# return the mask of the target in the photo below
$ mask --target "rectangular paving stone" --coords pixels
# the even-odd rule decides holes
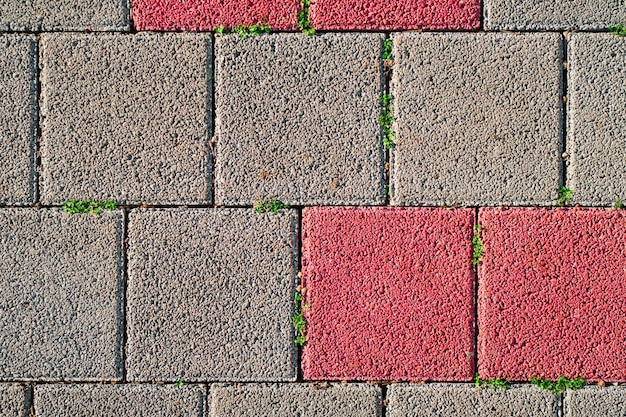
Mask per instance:
[[[90,381],[117,380],[121,378],[121,351],[123,307],[123,289],[121,241],[123,228],[121,211],[105,212],[99,215],[81,214],[70,215],[59,210],[1,209],[0,217],[0,329],[0,380],[35,380],[39,381],[66,380]]]
[[[292,205],[313,205],[382,204],[384,200],[384,155],[378,119],[380,115],[380,95],[383,91],[381,51],[383,38],[381,34],[327,34],[312,37],[299,34],[280,34],[242,39],[236,35],[216,38],[216,137],[215,198],[218,205],[251,205],[256,199],[275,198]]]
[[[181,387],[170,385],[90,385],[35,385],[35,409],[38,417],[74,417],[79,416],[102,417],[135,416],[174,417],[205,417],[204,407],[205,397],[204,389],[196,385],[185,385]]]
[[[126,204],[207,204],[210,200],[210,179],[211,163],[208,143],[211,126],[211,84],[209,80],[212,49],[210,35],[179,34],[97,35],[75,34],[44,34],[42,38],[42,164],[41,199],[46,204],[57,204],[70,199],[114,200]]]
[[[295,384],[245,384],[236,386],[221,384],[215,384],[211,386],[211,417],[262,417],[266,416],[287,417],[297,416],[304,417],[344,416],[349,417],[377,417],[381,415],[381,400],[382,394],[379,387],[366,384],[320,384],[299,383]]]
[[[305,209],[302,222],[303,284],[306,288],[305,301],[309,306],[304,313],[307,321],[306,340],[302,354],[303,378],[311,380],[471,380],[474,374],[474,278],[471,241],[474,211],[470,209],[372,208],[320,208]]]
[[[559,417],[559,408],[557,394],[529,385],[512,386],[506,390],[484,388],[480,389],[471,384],[431,384],[421,385],[393,384],[388,388],[387,395],[388,402],[387,409],[387,417],[410,417],[414,416],[427,417],[443,416],[470,417],[478,416],[487,417]]]
[[[500,377],[510,380],[528,380],[533,377],[555,380],[561,375],[569,378],[582,377],[589,381],[626,381],[626,341],[623,336],[626,331],[626,282],[620,278],[626,270],[626,214],[622,211],[603,209],[494,209],[480,209],[479,220],[485,254],[479,267],[478,346],[479,375],[484,379]]]
[[[197,209],[193,210],[140,210],[131,212],[129,231],[129,272],[127,298],[127,361],[128,379],[132,381],[284,381],[296,380],[296,350],[291,319],[297,269],[297,249],[298,223],[295,211],[289,210],[277,215],[256,213],[251,209]]]
[[[129,17],[128,2],[124,0],[47,0],[43,1],[31,0],[3,0],[0,4],[0,31],[129,31]]]
[[[31,403],[31,392],[29,387],[17,384],[0,384],[0,415],[4,417],[29,417],[29,411]]]
[[[591,30],[596,29],[603,30],[613,25],[626,21],[626,10],[623,0],[586,0],[582,1],[562,0],[484,0],[484,11],[485,27],[490,30],[565,30],[572,29]]]
[[[17,205],[34,203],[34,193],[35,169],[34,165],[35,145],[37,126],[37,97],[36,76],[37,42],[35,36],[25,35],[1,35],[0,40],[0,147],[2,151],[0,155],[0,203],[12,204]]]
[[[612,416],[622,416],[626,415],[626,389],[623,387],[608,387],[604,388],[596,387],[586,387],[575,391],[569,390],[564,394],[564,417],[589,417]]]
[[[569,65],[568,80],[568,121],[567,154],[568,152],[567,186],[573,190],[573,202],[588,205],[611,205],[617,200],[626,200],[626,162],[623,157],[626,150],[626,146],[621,138],[626,137],[626,114],[623,103],[626,90],[624,80],[626,61],[626,39],[608,33],[602,34],[571,34],[568,56]]]
[[[562,41],[560,34],[548,33],[522,35],[499,33],[405,33],[394,36],[394,66],[392,88],[397,140],[392,153],[391,198],[392,205],[498,205],[506,203],[516,205],[540,205],[555,204],[561,167],[562,101],[561,95]]]

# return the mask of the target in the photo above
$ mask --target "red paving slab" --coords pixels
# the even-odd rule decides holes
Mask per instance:
[[[313,27],[320,30],[394,30],[417,29],[476,29],[480,27],[481,13],[480,0],[389,0],[385,1],[363,0],[356,2],[349,0],[311,0],[310,11],[310,20]]]
[[[588,380],[623,381],[626,376],[626,221],[625,212],[605,209],[505,209],[489,208],[480,210],[479,222],[483,227],[482,233],[485,253],[479,272],[479,373],[482,378],[504,377],[510,380],[527,380],[532,376],[553,379],[563,375],[569,378],[582,376]]]
[[[134,24],[137,30],[155,30],[160,31],[183,30],[211,30],[222,25],[229,29],[242,24],[248,26],[253,24],[266,23],[274,30],[292,30],[296,28],[298,11],[300,10],[300,0],[241,0],[237,1],[227,0],[133,0],[132,7]]]
[[[474,370],[474,274],[471,262],[471,241],[474,213],[472,209],[378,208],[344,208],[321,207],[305,209],[303,213],[303,283],[306,288],[306,301],[311,305],[305,313],[307,320],[307,341],[303,349],[302,365],[304,378],[308,380],[471,380]]]

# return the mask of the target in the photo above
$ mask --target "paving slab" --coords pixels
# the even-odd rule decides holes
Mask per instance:
[[[353,30],[396,30],[419,29],[443,30],[476,29],[480,28],[481,12],[480,0],[451,1],[447,0],[435,0],[426,2],[421,0],[391,0],[383,2],[372,0],[364,0],[357,3],[347,0],[311,0],[310,9],[310,21],[313,27],[320,30],[332,30],[336,31]]]
[[[387,410],[387,417],[406,417],[417,416],[424,417],[447,416],[470,417],[476,416],[493,417],[559,417],[559,407],[557,395],[551,392],[532,386],[524,385],[511,387],[505,391],[500,389],[477,388],[472,384],[432,384],[422,385],[394,384],[388,387],[387,396],[388,401]]]
[[[1,35],[0,40],[0,147],[2,151],[0,155],[0,203],[17,205],[34,203],[35,185],[35,172],[34,161],[37,126],[37,101],[36,72],[37,42],[35,36],[25,35]]]
[[[623,302],[626,292],[626,282],[619,278],[626,270],[626,212],[607,209],[480,209],[479,220],[485,254],[479,267],[478,352],[479,375],[484,379],[500,377],[516,381],[537,377],[554,380],[561,376],[569,378],[582,377],[589,381],[626,381],[626,306]]]
[[[211,412],[213,417],[260,417],[265,416],[288,417],[294,416],[309,417],[339,416],[352,417],[377,417],[381,415],[381,389],[375,385],[363,384],[320,384],[298,383],[296,384],[245,384],[236,386],[221,384],[215,384],[211,386]]]
[[[300,9],[300,0],[262,0],[251,2],[212,0],[134,0],[132,9],[134,26],[139,30],[182,30],[201,31],[212,30],[220,26],[231,28],[241,25],[249,26],[259,24],[268,24],[272,30],[295,30],[298,19],[298,13]]]
[[[100,215],[80,214],[70,215],[59,210],[1,209],[0,217],[0,316],[0,380],[29,380],[46,381],[71,380],[86,381],[119,380],[121,376],[123,289],[121,244],[123,223],[121,211],[107,212]]]
[[[211,84],[209,80],[212,49],[210,36],[205,34],[143,34],[131,35],[109,34],[44,34],[42,38],[42,136],[41,151],[43,171],[41,183],[41,199],[46,204],[57,204],[70,199],[114,200],[126,204],[207,204],[210,200],[210,151],[208,145],[211,127]]]
[[[489,30],[566,30],[570,29],[589,30],[603,30],[613,25],[626,21],[626,10],[622,0],[586,0],[582,1],[562,0],[484,0],[484,11],[485,27]]]
[[[296,350],[291,319],[297,269],[297,249],[298,223],[295,211],[290,210],[277,214],[257,214],[251,209],[197,209],[193,210],[139,210],[131,212],[129,230],[129,262],[127,330],[128,334],[127,353],[128,381],[289,381],[296,379]]]
[[[585,388],[573,391],[567,391],[564,396],[564,417],[589,417],[612,416],[621,416],[626,415],[626,389],[623,387],[608,387],[604,388],[596,387],[585,387]]]
[[[292,205],[341,205],[382,204],[385,200],[383,175],[384,155],[378,119],[380,115],[380,96],[383,90],[381,54],[383,38],[381,34],[335,34],[309,37],[301,34],[280,34],[242,39],[235,35],[216,38],[216,186],[215,197],[218,205],[251,205],[256,199],[275,198]]]
[[[0,384],[0,414],[4,417],[28,417],[31,403],[31,392],[30,388],[24,385],[14,384]]]
[[[320,208],[305,209],[303,216],[303,283],[306,288],[306,341],[302,355],[303,378],[311,380],[471,380],[474,374],[474,278],[471,241],[474,211],[469,209],[377,208]]]
[[[502,204],[525,205],[552,205],[557,197],[561,165],[562,100],[561,96],[562,46],[561,34],[551,33],[530,34],[482,33],[404,33],[393,36],[395,63],[392,82],[397,139],[392,155],[391,198],[392,205],[498,205]]]
[[[177,417],[205,417],[205,393],[202,387],[195,385],[185,385],[181,387],[166,385],[36,385],[35,390],[35,409],[38,417],[72,417],[79,416],[102,417],[132,416]]]
[[[623,157],[626,150],[626,146],[620,138],[626,137],[626,114],[624,110],[623,99],[626,94],[626,85],[624,81],[626,74],[626,39],[608,33],[600,34],[581,34],[571,34],[568,56],[569,65],[568,78],[568,126],[567,151],[569,155],[567,173],[567,186],[573,190],[573,202],[588,205],[611,205],[617,200],[626,200],[626,162]]]

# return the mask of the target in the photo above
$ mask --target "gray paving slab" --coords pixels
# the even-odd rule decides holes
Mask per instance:
[[[561,167],[562,120],[561,76],[562,72],[562,40],[560,34],[550,33],[531,34],[481,33],[404,33],[393,35],[395,63],[391,89],[394,99],[397,141],[392,153],[391,198],[392,205],[498,205],[506,203],[513,205],[542,205],[555,204]]]
[[[100,417],[115,417],[122,416],[145,417],[205,417],[205,397],[204,388],[196,385],[185,385],[181,387],[166,385],[90,385],[41,385],[35,386],[35,409],[38,417],[75,417],[79,416]]]
[[[610,26],[626,21],[626,8],[622,0],[526,0],[484,0],[484,23],[487,30],[533,30],[606,29]]]
[[[251,209],[176,209],[172,210],[136,210],[131,213],[129,225],[129,272],[127,298],[127,371],[129,381],[290,381],[296,378],[296,351],[291,317],[297,270],[297,246],[298,222],[295,210],[284,211],[280,214],[257,214]]]
[[[387,417],[405,417],[418,416],[425,417],[446,416],[469,417],[479,416],[484,417],[558,417],[559,413],[558,395],[531,385],[513,386],[506,390],[484,388],[478,389],[472,384],[428,384],[424,385],[394,384],[389,387],[387,393],[388,402],[387,409]]]
[[[14,384],[0,384],[0,415],[3,417],[28,417],[31,403],[31,392],[30,388],[24,385]]]
[[[121,203],[204,204],[210,201],[210,175],[211,167],[209,143],[211,124],[211,85],[209,81],[212,49],[210,34],[141,34],[133,35],[111,34],[44,34],[42,38],[42,160],[43,172],[41,184],[42,201],[47,204],[57,204],[69,199],[113,199]]]
[[[1,35],[0,40],[0,150],[0,203],[18,205],[34,203],[35,182],[35,172],[34,161],[37,126],[36,60],[37,54],[37,42],[35,36],[25,35]]]
[[[265,416],[288,417],[294,416],[307,417],[341,416],[346,417],[376,417],[381,415],[381,400],[382,394],[380,388],[374,385],[364,384],[320,384],[298,383],[296,384],[245,384],[236,386],[221,384],[215,384],[211,386],[210,393],[211,402],[210,406],[213,417],[260,417]]]
[[[235,35],[216,38],[216,202],[221,205],[248,205],[263,198],[276,198],[291,205],[338,204],[382,204],[384,200],[384,184],[383,180],[384,154],[378,119],[380,115],[380,96],[383,90],[381,55],[383,36],[379,34],[336,33],[312,37],[296,34],[280,34],[242,39]]]
[[[87,30],[100,31],[129,31],[129,13],[128,0],[3,0],[0,4],[0,31],[83,31]]]
[[[0,326],[0,380],[35,380],[40,381],[73,380],[85,381],[117,380],[121,379],[121,351],[123,302],[121,241],[123,224],[121,211],[103,213],[98,216],[86,214],[68,214],[59,210],[11,209],[0,209]]]
[[[624,97],[626,93],[626,39],[608,33],[600,34],[587,34],[580,33],[571,35],[568,56],[569,65],[568,78],[568,113],[566,150],[569,155],[567,170],[567,187],[573,190],[572,202],[588,205],[611,205],[617,200],[626,200],[626,161],[624,157],[626,146],[623,139],[626,135],[626,113],[624,109]]]
[[[570,417],[626,416],[626,387],[608,387],[604,388],[596,387],[585,387],[585,388],[573,391],[567,391],[564,396],[564,417]]]

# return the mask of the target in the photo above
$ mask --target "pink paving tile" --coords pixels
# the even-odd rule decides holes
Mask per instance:
[[[303,215],[303,283],[306,288],[307,341],[303,349],[302,366],[305,380],[468,380],[472,378],[474,358],[474,275],[471,262],[471,241],[474,212],[470,209],[380,208],[329,208],[305,208]]]
[[[479,272],[479,372],[482,378],[503,377],[512,380],[528,380],[531,376],[554,379],[562,375],[571,378],[581,376],[589,380],[622,381],[626,379],[626,217],[624,212],[604,209],[494,209],[481,209],[479,219],[483,227],[482,233],[485,253]]]

